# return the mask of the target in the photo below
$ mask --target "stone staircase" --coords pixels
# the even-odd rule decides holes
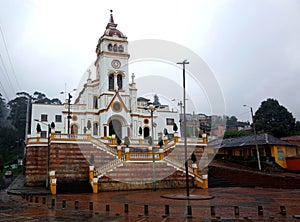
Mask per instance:
[[[164,157],[153,164],[152,155],[145,147],[130,147],[131,154],[129,156],[132,158],[138,156],[142,159],[126,160],[126,159],[122,152],[122,158],[116,156],[116,157],[106,164],[94,168],[93,174],[100,188],[99,190],[107,190],[116,188],[121,189],[140,189],[140,187],[146,188],[148,183],[148,188],[150,188],[150,184],[155,180],[162,187],[184,187],[185,175],[185,147],[181,144],[175,144],[174,142],[170,142],[164,147]],[[202,176],[197,173],[192,167],[192,161],[190,160],[189,163],[189,178],[190,182],[194,181],[194,185],[202,187],[206,186]],[[187,146],[187,153],[189,160],[192,153],[194,153],[197,159],[201,160],[204,149],[203,146],[196,145],[194,146]],[[94,183],[90,177],[92,187]],[[156,153],[155,158],[160,157]],[[103,148],[99,146],[99,151]],[[139,154],[136,153],[140,150]]]

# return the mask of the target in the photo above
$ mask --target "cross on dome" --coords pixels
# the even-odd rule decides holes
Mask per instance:
[[[113,11],[114,10],[110,10],[111,14],[110,13],[110,18],[109,23],[114,24],[113,13],[112,15]]]

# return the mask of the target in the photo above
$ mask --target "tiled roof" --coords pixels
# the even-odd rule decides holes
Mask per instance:
[[[288,141],[300,141],[300,136],[299,135],[297,136],[283,137],[282,136],[281,140]]]
[[[248,136],[233,138],[223,139],[220,143],[220,140],[216,140],[209,143],[208,145],[211,146],[216,146],[220,145],[220,148],[242,147],[247,146],[254,146],[256,145],[255,140],[255,136],[253,135],[249,136]],[[271,135],[267,134],[259,134],[256,139],[258,145],[277,145],[292,146],[296,146],[292,144],[277,138]]]

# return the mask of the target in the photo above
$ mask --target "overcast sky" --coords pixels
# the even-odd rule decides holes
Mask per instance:
[[[250,113],[242,104],[252,106],[255,112],[262,101],[268,98],[275,98],[291,112],[300,121],[300,98],[299,94],[300,74],[300,0],[245,0],[167,1],[158,0],[146,1],[98,1],[36,0],[0,0],[0,23],[1,27],[0,40],[0,77],[1,81],[0,92],[8,100],[14,98],[16,92],[21,91],[32,93],[37,90],[43,92],[50,98],[57,97],[64,100],[59,91],[69,90],[76,88],[83,74],[96,58],[95,50],[98,40],[102,36],[109,18],[109,10],[113,9],[113,14],[119,30],[123,32],[128,38],[129,43],[139,40],[148,39],[166,40],[185,47],[198,55],[211,70],[223,94],[225,102],[227,115],[233,115],[242,120],[250,120]],[[137,81],[140,76],[161,76],[180,75],[180,70],[165,66],[150,73],[140,64],[131,69],[130,73],[134,71]],[[205,105],[195,107],[195,111],[211,114],[209,108]],[[187,85],[187,93],[195,93],[194,87]],[[191,70],[196,65],[191,62],[186,68]],[[206,84],[204,79],[201,84]]]

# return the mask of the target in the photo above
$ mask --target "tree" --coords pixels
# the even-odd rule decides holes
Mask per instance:
[[[50,126],[53,130],[55,127],[55,123],[53,122],[52,121]]]
[[[139,130],[139,135],[142,135],[142,127],[140,125]]]
[[[284,106],[280,105],[278,101],[274,99],[268,98],[267,100],[262,102],[259,108],[256,112],[254,118],[255,125],[258,132],[262,132],[269,133],[278,138],[286,136],[290,136],[294,130],[295,126],[295,119],[293,116]]]
[[[232,138],[246,136],[251,135],[251,132],[240,130],[226,130],[226,132],[225,132],[223,137],[224,139],[228,138]]]
[[[226,119],[226,124],[227,128],[232,129],[237,128],[237,124],[238,126],[237,121],[238,119],[234,116],[229,117],[231,118],[227,117],[226,116],[227,121]]]
[[[7,104],[6,103],[4,97],[3,99],[1,92],[0,94],[0,127],[6,125],[7,125],[7,121],[6,120],[8,112]]]
[[[164,128],[164,135],[167,136],[168,134],[168,132],[166,128]]]
[[[91,128],[91,121],[89,119],[87,122],[87,129],[90,130]]]
[[[162,147],[164,143],[162,137],[159,137],[159,140],[158,144],[160,148]]]
[[[37,133],[40,133],[41,131],[41,126],[38,122],[36,128]]]
[[[154,96],[154,100],[153,105],[157,105],[155,106],[161,105],[159,101],[159,97],[155,94]]]
[[[28,99],[26,96],[20,95],[14,99],[9,101],[8,104],[10,111],[9,115],[8,116],[8,120],[10,120],[12,125],[16,130],[17,136],[20,137],[24,138],[25,128],[26,123],[26,119],[27,109]]]
[[[36,103],[45,104],[61,104],[61,101],[57,98],[50,99],[46,97],[47,96],[43,93],[37,91],[35,92],[34,93],[32,97],[31,95],[32,100]]]
[[[176,123],[174,123],[173,127],[173,131],[176,132],[177,132],[178,128]]]
[[[119,146],[122,142],[122,141],[117,135],[117,141],[116,141]]]

